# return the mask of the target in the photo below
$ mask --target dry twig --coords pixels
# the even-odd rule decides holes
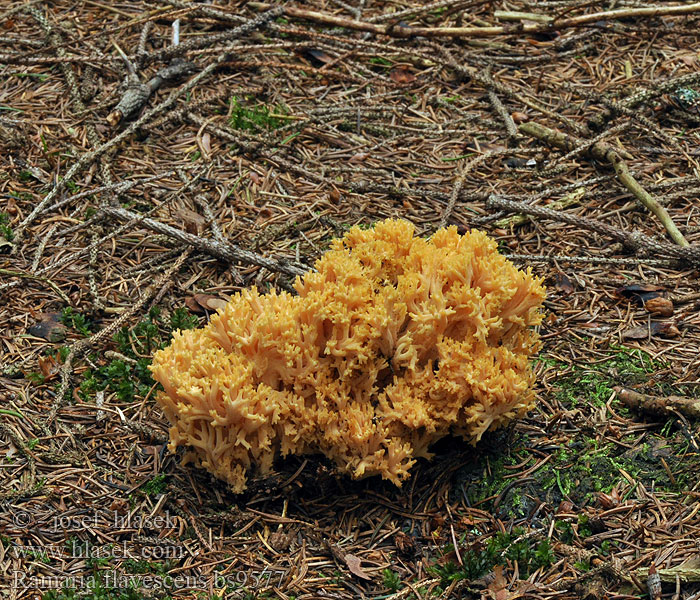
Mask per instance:
[[[659,204],[637,181],[630,172],[628,167],[618,151],[604,142],[599,141],[592,144],[586,153],[600,161],[609,162],[613,167],[621,183],[649,210],[657,217],[673,240],[680,246],[688,246],[689,244],[677,227],[664,207]],[[519,131],[545,142],[572,152],[580,147],[585,147],[585,143],[564,133],[553,130],[534,122],[529,122],[520,124]]]

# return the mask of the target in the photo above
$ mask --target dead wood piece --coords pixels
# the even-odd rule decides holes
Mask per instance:
[[[195,198],[195,202],[200,206],[214,237],[216,241],[222,244],[226,244],[225,237],[215,216],[206,198],[202,195],[197,195]],[[234,265],[230,265],[230,272],[237,284],[242,285],[244,281],[241,275]]]
[[[683,260],[691,264],[700,264],[700,246],[696,245],[682,247],[657,240],[636,231],[630,233],[593,219],[588,219],[549,209],[545,207],[536,206],[523,202],[517,202],[491,195],[487,202],[487,209],[499,209],[526,214],[569,224],[588,230],[612,237],[632,249],[660,258],[674,258]]]
[[[197,69],[193,63],[176,58],[170,64],[159,71],[146,83],[142,83],[137,80],[130,82],[120,101],[107,117],[107,122],[113,127],[119,124],[122,120],[127,119],[136,114],[145,104],[150,96],[166,82],[175,81],[180,78],[193,73]]]
[[[281,272],[291,276],[302,275],[308,270],[285,261],[269,259],[230,243],[205,238],[180,230],[168,225],[146,217],[142,218],[137,214],[122,208],[112,207],[104,207],[100,210],[106,215],[122,221],[136,221],[146,228],[183,242],[194,248],[230,263],[237,262],[258,265],[274,272]]]
[[[113,127],[117,126],[123,119],[127,119],[141,109],[148,99],[151,93],[148,83],[134,82],[128,85],[124,94],[119,102],[106,118],[109,125]]]
[[[455,181],[447,206],[440,220],[439,227],[446,227],[452,214],[457,201],[459,198],[467,176],[472,170],[472,169],[486,161],[486,160],[495,156],[499,152],[495,151],[489,151],[472,159],[465,164]]]
[[[173,282],[173,276],[191,254],[191,248],[186,248],[169,269],[153,282],[137,300],[113,322],[88,338],[84,338],[73,344],[61,368],[61,378],[57,393],[47,416],[46,423],[42,424],[45,433],[49,433],[48,427],[52,424],[67,397],[71,381],[74,361],[92,346],[110,337],[120,329],[129,319],[146,305],[153,297],[163,293]]]
[[[117,135],[81,156],[66,172],[63,178],[59,179],[47,194],[19,224],[14,232],[13,252],[19,248],[25,231],[43,209],[59,194],[65,189],[67,182],[71,181],[78,173],[95,161],[110,149],[114,147],[137,130],[144,124],[156,116],[166,112],[181,97],[186,94],[214,71],[231,56],[236,44],[235,42],[225,48],[215,60],[179,88],[175,90],[162,102],[148,110]],[[238,36],[243,35],[263,26],[282,13],[282,9],[277,7],[247,22],[231,31],[232,36]]]
[[[296,7],[284,6],[285,16],[309,20],[315,22],[349,29],[394,37],[455,37],[459,38],[472,37],[487,37],[511,34],[527,34],[540,33],[582,26],[603,21],[639,17],[647,17],[691,14],[700,11],[700,2],[687,5],[658,6],[638,8],[628,8],[584,14],[569,18],[556,19],[542,23],[519,23],[514,25],[500,26],[456,27],[412,27],[400,25],[395,21],[387,25],[381,25]],[[272,3],[258,2],[248,2],[249,7],[258,10],[268,10],[274,7]]]
[[[658,203],[635,179],[618,151],[611,146],[603,142],[597,142],[592,145],[586,153],[593,158],[610,163],[615,171],[620,182],[649,210],[657,217],[673,240],[680,246],[689,246],[688,242],[677,228],[665,208]],[[535,122],[527,122],[519,125],[519,131],[537,139],[566,150],[571,151],[585,143],[565,133],[550,129]]]
[[[692,419],[700,419],[700,399],[675,396],[662,397],[643,394],[624,388],[618,386],[613,388],[622,402],[627,406],[636,410],[654,415],[660,415],[665,416],[672,412],[676,412]]]
[[[655,571],[661,581],[669,583],[673,583],[677,581],[684,583],[700,582],[700,561],[696,558],[692,558],[681,564],[670,568],[656,568]],[[652,571],[652,569],[643,568],[636,571],[635,575],[639,577],[647,577]]]

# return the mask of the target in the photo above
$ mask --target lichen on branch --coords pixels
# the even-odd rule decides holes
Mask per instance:
[[[269,472],[277,455],[323,453],[354,479],[377,474],[399,486],[418,457],[430,457],[429,446],[446,435],[458,435],[474,444],[485,432],[524,415],[533,405],[532,376],[528,360],[540,345],[533,327],[541,321],[539,308],[546,294],[540,280],[518,269],[498,253],[495,242],[477,230],[460,237],[455,228],[440,229],[428,240],[414,236],[414,227],[407,221],[385,220],[368,231],[354,227],[316,262],[316,271],[295,280],[296,295],[273,291],[262,295],[253,287],[235,295],[204,329],[177,332],[170,347],[156,353],[151,369],[164,388],[157,398],[170,421],[171,448],[187,446],[194,461],[242,492],[250,471]]]

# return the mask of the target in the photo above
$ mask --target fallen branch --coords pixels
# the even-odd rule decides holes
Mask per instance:
[[[456,179],[445,210],[440,220],[439,227],[446,227],[452,214],[457,201],[460,196],[467,176],[473,169],[490,158],[503,153],[500,151],[489,151],[472,159],[465,164],[458,175]]]
[[[658,258],[677,258],[692,264],[700,264],[700,246],[695,245],[683,247],[656,240],[639,232],[630,233],[593,219],[587,219],[523,202],[510,201],[492,194],[487,201],[486,205],[488,209],[499,209],[511,212],[517,212],[572,225],[576,227],[597,232],[603,235],[609,236],[621,242],[630,248],[641,251]]]
[[[70,305],[70,300],[51,279],[36,274],[26,273],[8,269],[0,268],[0,275],[7,276],[12,276],[21,278],[37,280],[44,282],[55,291],[62,301],[69,305]]]
[[[682,583],[687,583],[700,582],[700,564],[698,560],[689,559],[689,560],[680,565],[675,566],[667,569],[660,568],[656,570],[661,581],[669,583],[674,583],[678,581]],[[645,568],[641,568],[634,573],[639,577],[646,577],[649,573],[649,569]]]
[[[219,244],[227,244],[225,237],[213,212],[206,198],[202,194],[194,197],[196,203],[200,206],[215,239]],[[229,270],[236,284],[241,285],[244,283],[243,278],[235,266],[236,265],[230,265]]]
[[[624,388],[618,386],[613,388],[621,402],[630,408],[650,414],[657,415],[666,416],[670,413],[676,412],[692,419],[700,419],[700,399],[675,396],[662,397],[643,394]]]
[[[109,192],[115,196],[123,194],[134,187],[173,175],[176,171],[170,170],[140,179],[138,179],[111,184],[85,190],[76,194],[69,196],[50,206],[44,208],[39,214],[53,212],[62,207],[85,197],[94,196],[96,197],[103,192]]]
[[[667,93],[672,92],[679,88],[696,85],[700,80],[700,72],[695,71],[691,73],[682,75],[665,81],[648,89],[644,89],[616,102],[611,100],[606,100],[607,109],[589,121],[592,128],[598,129],[617,114],[628,114],[639,106]],[[659,133],[654,127],[652,131]]]
[[[471,27],[412,27],[400,25],[395,21],[387,25],[383,25],[346,18],[311,10],[288,6],[284,6],[284,14],[289,17],[298,18],[333,26],[380,35],[403,38],[420,36],[429,38],[444,37],[487,37],[512,34],[531,34],[576,27],[603,21],[641,17],[684,15],[700,12],[700,2],[686,5],[659,6],[638,8],[626,8],[580,15],[566,19],[550,20],[544,23],[521,23],[505,26]],[[272,3],[248,2],[249,7],[258,10],[268,10],[275,7]]]
[[[109,125],[115,127],[123,120],[131,117],[141,110],[152,94],[166,82],[172,82],[186,75],[191,74],[197,70],[193,63],[179,59],[174,59],[170,65],[161,69],[146,83],[141,82],[135,72],[131,74],[124,94],[119,102],[106,118]]]
[[[50,433],[48,427],[53,421],[66,400],[67,395],[73,370],[73,361],[95,344],[114,335],[135,314],[150,301],[155,294],[170,286],[173,281],[173,276],[193,251],[187,247],[170,268],[151,284],[144,292],[140,298],[136,301],[115,320],[106,327],[88,338],[81,339],[72,345],[68,354],[61,367],[59,387],[46,420],[42,427],[46,434]]]
[[[194,88],[230,58],[235,50],[236,42],[231,42],[214,61],[157,105],[146,111],[135,121],[113,138],[84,154],[67,170],[63,178],[59,179],[49,192],[19,224],[14,231],[13,249],[16,251],[20,244],[25,230],[54,198],[63,191],[67,183],[72,180],[75,175],[91,164],[111,148],[117,145],[154,117],[170,109],[177,101],[181,97]],[[243,35],[263,26],[280,14],[282,10],[277,8],[245,23],[230,33],[238,35]]]
[[[586,187],[580,187],[568,193],[562,199],[550,203],[547,207],[553,210],[562,210],[574,204],[579,203],[586,193]],[[520,215],[516,214],[498,220],[494,222],[494,227],[507,228],[511,226],[516,227],[530,221],[530,218],[525,215]]]
[[[142,217],[137,214],[122,208],[105,206],[100,209],[102,213],[118,220],[135,222],[150,230],[180,241],[196,249],[229,263],[240,262],[260,266],[274,272],[281,272],[293,276],[302,275],[309,270],[286,261],[269,259],[233,244],[205,238],[189,233],[147,217]]]
[[[690,245],[673,222],[666,209],[657,202],[635,179],[618,151],[603,141],[592,144],[584,153],[598,160],[608,162],[612,165],[620,182],[628,190],[649,210],[658,218],[670,236],[678,245],[686,247]],[[562,132],[550,129],[534,122],[527,122],[519,125],[519,131],[525,134],[560,148],[571,151],[585,144],[585,142]]]
[[[594,264],[623,266],[630,267],[636,267],[640,265],[674,268],[678,266],[678,261],[671,259],[652,259],[624,258],[600,257],[583,257],[560,255],[556,254],[548,255],[518,254],[504,254],[503,256],[509,260],[516,261],[522,261],[526,263],[543,262],[555,264],[562,263],[596,265]]]

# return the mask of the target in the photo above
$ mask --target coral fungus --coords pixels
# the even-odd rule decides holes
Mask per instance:
[[[184,444],[198,463],[242,492],[250,469],[269,472],[277,455],[323,453],[355,478],[378,474],[399,486],[418,457],[429,457],[429,446],[450,433],[475,443],[486,432],[524,414],[533,405],[532,374],[527,360],[538,347],[538,336],[530,327],[540,322],[544,288],[529,272],[520,271],[497,252],[496,243],[477,230],[460,237],[455,228],[441,229],[428,240],[414,237],[414,227],[407,221],[385,220],[368,231],[354,227],[315,263],[316,270],[295,281],[296,295],[273,291],[262,295],[254,288],[237,293],[203,329],[178,332],[169,347],[156,353],[151,369],[164,388],[157,398],[171,423],[171,449]]]

